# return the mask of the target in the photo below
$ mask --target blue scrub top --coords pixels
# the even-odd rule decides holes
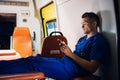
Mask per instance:
[[[76,49],[75,47],[74,53],[83,58],[87,60],[96,60],[102,63],[104,63],[105,59],[106,59],[108,54],[109,54],[109,47],[108,43],[106,39],[102,34],[98,33],[97,34],[87,39],[86,38],[87,36],[86,35],[79,39],[77,44],[76,45]]]

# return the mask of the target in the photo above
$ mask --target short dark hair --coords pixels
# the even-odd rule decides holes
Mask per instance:
[[[97,26],[100,26],[100,20],[98,15],[92,12],[87,12],[83,14],[82,17],[83,18],[88,17],[90,20],[95,21],[97,22]]]

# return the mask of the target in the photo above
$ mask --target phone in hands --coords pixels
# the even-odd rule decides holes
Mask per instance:
[[[58,39],[56,40],[59,42],[59,46],[64,46],[64,44],[62,40]]]

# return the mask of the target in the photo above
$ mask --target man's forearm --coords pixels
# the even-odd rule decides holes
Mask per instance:
[[[89,71],[93,73],[94,72],[95,72],[99,65],[99,62],[94,60],[89,61],[82,58],[73,53],[72,53],[68,56],[71,58],[80,66]]]

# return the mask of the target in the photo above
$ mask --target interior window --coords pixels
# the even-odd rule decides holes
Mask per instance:
[[[56,20],[51,20],[53,21],[48,21],[46,24],[47,28],[47,32],[49,36],[50,34],[50,33],[54,31],[58,31],[58,28],[56,24]]]

